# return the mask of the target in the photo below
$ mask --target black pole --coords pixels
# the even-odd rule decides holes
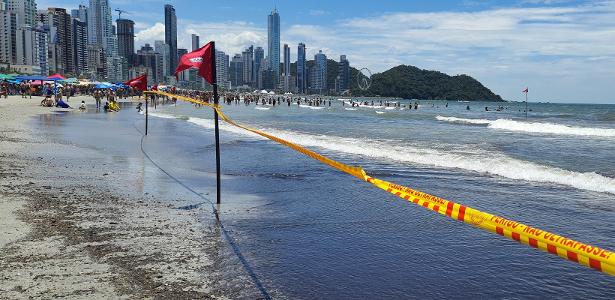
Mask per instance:
[[[526,98],[525,101],[526,99],[525,104],[525,117],[527,121],[528,115],[528,92],[525,93]]]
[[[216,156],[216,171],[217,193],[217,204],[221,204],[221,184],[220,161],[220,155],[219,132],[219,120],[218,113],[216,109],[214,109],[215,129]],[[219,101],[217,86],[216,57],[215,48],[215,42],[212,41],[212,49],[211,53],[212,67],[213,91],[214,103],[217,109]]]
[[[147,93],[145,96],[145,103],[146,101],[145,110],[145,135],[149,134],[148,133],[148,101],[149,103],[148,98]]]

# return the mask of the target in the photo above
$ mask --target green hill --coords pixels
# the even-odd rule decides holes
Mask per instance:
[[[478,81],[467,75],[460,75],[452,76],[436,71],[422,70],[414,66],[400,65],[384,72],[373,75],[371,88],[365,94],[377,95],[389,97],[399,97],[409,99],[431,99],[454,100],[479,100],[502,101],[502,98],[484,86]],[[361,92],[355,91],[360,94]]]
[[[351,87],[352,95],[359,96],[372,96],[395,97],[410,99],[447,100],[479,101],[483,100],[496,101],[503,101],[501,97],[495,94],[475,79],[467,75],[462,75],[450,76],[444,73],[436,71],[423,70],[413,66],[401,65],[380,73],[373,74],[371,87],[365,91],[359,89],[356,79],[360,76],[359,71],[355,68],[351,67],[352,79],[352,83]],[[335,81],[338,71],[338,62],[328,59],[327,64],[327,81],[329,89],[333,89],[335,85]],[[291,72],[293,76],[296,75],[296,66],[293,62],[291,65]],[[314,60],[306,61],[308,67],[314,66]]]

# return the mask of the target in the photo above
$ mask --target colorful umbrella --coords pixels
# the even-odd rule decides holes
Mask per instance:
[[[47,78],[49,80],[66,80],[66,78],[61,75],[62,74],[57,73],[53,75],[52,75]]]

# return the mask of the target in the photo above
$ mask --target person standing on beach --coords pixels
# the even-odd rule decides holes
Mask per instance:
[[[34,86],[32,86],[31,82],[26,83],[27,93],[29,97],[29,99],[32,99],[32,94],[34,94],[35,90]]]
[[[96,108],[99,109],[100,109],[101,105],[101,94],[100,90],[95,90],[97,91],[94,91],[93,95],[95,99],[96,103]]]
[[[8,98],[8,87],[7,83],[3,83],[0,87],[0,98],[3,94],[5,97],[5,99]]]

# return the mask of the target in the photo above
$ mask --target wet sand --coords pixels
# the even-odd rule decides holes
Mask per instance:
[[[22,99],[17,95],[0,99],[0,282],[0,299],[55,298],[122,299],[149,298],[172,299],[215,298],[258,298],[257,290],[248,288],[237,289],[227,288],[234,281],[248,280],[240,274],[230,281],[222,271],[235,266],[221,258],[228,248],[214,222],[201,219],[209,213],[207,207],[197,207],[189,210],[177,209],[182,203],[175,204],[148,193],[129,193],[135,182],[125,179],[135,175],[119,160],[109,156],[104,150],[66,142],[42,129],[35,130],[31,124],[40,114],[61,113],[67,109],[46,108],[38,106],[42,98]],[[76,107],[83,99],[92,107],[93,99],[86,97],[74,97],[69,102]],[[133,127],[116,133],[137,137]]]

